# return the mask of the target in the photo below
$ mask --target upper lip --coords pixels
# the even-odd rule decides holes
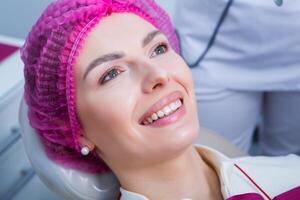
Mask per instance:
[[[140,116],[139,122],[140,124],[149,117],[150,117],[151,114],[158,111],[162,109],[167,105],[168,105],[178,99],[183,100],[183,94],[179,91],[174,91],[159,100],[152,105],[142,116],[141,118]]]

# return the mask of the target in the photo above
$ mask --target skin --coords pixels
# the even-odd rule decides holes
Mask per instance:
[[[144,39],[151,33],[158,31],[155,27],[138,16],[122,13],[103,18],[87,37],[75,66],[76,90],[76,107],[82,128],[80,142],[82,146],[88,146],[90,150],[96,149],[100,157],[104,160],[117,176],[123,188],[145,195],[150,199],[177,199],[185,197],[196,199],[222,199],[218,179],[215,171],[204,162],[192,145],[197,136],[199,129],[191,72],[181,57],[171,48],[165,35],[157,33],[151,40]],[[142,125],[139,121],[140,117],[156,102],[174,91],[179,91],[183,96],[186,112],[179,120],[161,127],[154,127]],[[91,70],[90,65],[97,58],[114,52],[120,56],[109,56],[114,59],[95,65]]]

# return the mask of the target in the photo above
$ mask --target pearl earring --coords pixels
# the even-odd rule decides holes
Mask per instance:
[[[89,154],[90,151],[88,147],[86,146],[85,146],[81,148],[81,154],[85,156]]]

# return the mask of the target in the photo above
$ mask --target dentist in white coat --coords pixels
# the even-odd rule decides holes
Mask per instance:
[[[183,56],[193,71],[197,100],[200,124],[219,133],[244,150],[248,151],[250,147],[254,130],[260,116],[263,116],[261,121],[262,127],[260,131],[259,140],[262,154],[269,155],[284,155],[290,153],[300,154],[300,0],[287,0],[282,3],[280,0],[178,0],[174,21],[180,41]]]

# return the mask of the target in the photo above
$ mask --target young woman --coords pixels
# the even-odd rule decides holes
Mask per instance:
[[[295,156],[276,158],[243,158],[232,160],[214,150],[204,146],[194,147],[193,142],[197,136],[199,129],[194,92],[190,70],[178,53],[178,44],[168,17],[152,0],[123,1],[95,0],[60,0],[53,3],[48,7],[32,29],[22,50],[22,58],[25,64],[25,96],[29,109],[28,115],[32,126],[38,131],[45,145],[46,150],[50,158],[64,165],[91,172],[103,172],[113,170],[120,182],[120,198],[125,200],[166,199],[234,199],[239,198],[262,199],[270,199],[281,194],[286,195],[299,195],[300,176],[299,171],[300,159]]]

